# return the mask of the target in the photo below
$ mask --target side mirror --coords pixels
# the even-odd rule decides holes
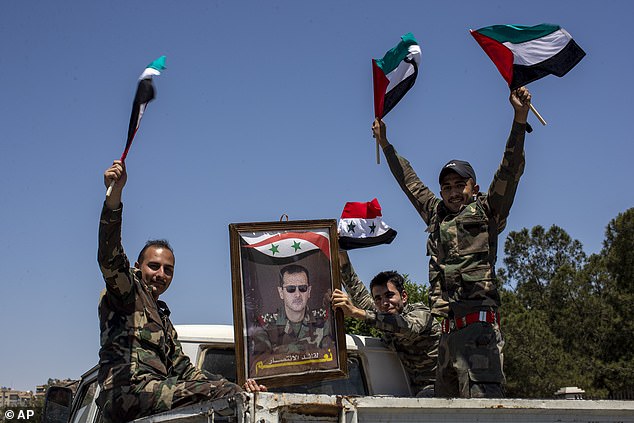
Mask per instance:
[[[47,389],[44,406],[42,421],[42,423],[67,423],[69,419],[73,393],[70,388],[56,386],[52,386]]]

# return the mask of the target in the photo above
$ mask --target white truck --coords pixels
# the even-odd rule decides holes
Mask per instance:
[[[247,423],[334,422],[341,423],[374,422],[567,422],[608,423],[634,422],[634,401],[487,399],[456,399],[412,398],[406,374],[396,354],[387,348],[376,338],[346,335],[349,376],[345,379],[325,381],[304,385],[279,388],[273,391],[204,402],[136,420],[143,423],[158,422],[224,422]],[[176,327],[184,351],[197,366],[235,381],[236,372],[232,326],[210,325],[180,325]],[[84,374],[75,397],[67,388],[53,387],[47,393],[43,422],[101,423],[101,415],[94,401],[99,394],[96,366]]]

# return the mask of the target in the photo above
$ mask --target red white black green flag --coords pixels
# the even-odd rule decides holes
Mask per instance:
[[[421,49],[412,33],[407,33],[401,37],[399,44],[387,52],[383,58],[372,60],[373,71],[374,101],[375,117],[382,118],[394,107],[414,84],[416,80],[421,60]]]
[[[548,24],[541,24],[534,26],[508,25],[494,25],[471,31],[472,35],[492,61],[508,84],[511,90],[518,88],[550,74],[560,77],[565,75],[570,70],[585,56],[585,52],[578,46],[569,33],[558,25]]]
[[[329,260],[331,256],[330,245],[330,238],[328,232],[324,230],[313,230],[309,231],[291,231],[279,233],[262,232],[244,233],[240,233],[240,243],[244,254],[246,254],[249,260],[257,263],[278,265],[282,264],[295,262],[312,254],[320,252]]]
[[[121,157],[121,161],[125,161],[132,142],[139,127],[141,119],[147,107],[148,103],[155,98],[155,90],[152,81],[152,76],[160,75],[160,71],[165,69],[165,56],[162,56],[149,64],[140,76],[135,96],[133,102],[125,149]]]

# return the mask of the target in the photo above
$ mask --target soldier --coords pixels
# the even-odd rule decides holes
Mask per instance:
[[[502,366],[502,352],[503,340],[499,325],[499,311],[500,301],[494,267],[497,253],[497,236],[504,228],[524,166],[524,141],[531,96],[525,87],[511,91],[510,102],[514,110],[514,120],[502,161],[487,192],[480,194],[474,170],[467,161],[451,160],[442,169],[439,176],[441,198],[437,198],[419,179],[406,159],[398,155],[386,137],[385,124],[377,118],[372,127],[374,135],[381,146],[393,175],[428,227],[427,253],[430,257],[429,272],[432,313],[442,319],[443,332],[439,345],[436,395],[442,397],[502,397],[504,378]]]
[[[173,277],[175,260],[172,249],[166,240],[149,241],[140,253],[134,267],[130,266],[121,243],[122,191],[127,179],[126,169],[122,161],[116,161],[104,172],[104,181],[107,188],[115,180],[111,195],[106,199],[100,218],[98,260],[107,288],[102,292],[99,305],[101,340],[98,380],[102,389],[96,402],[102,411],[105,422],[123,422],[201,401],[239,393],[243,390],[237,385],[221,377],[196,369],[182,350],[175,330],[169,318],[170,312],[166,304],[158,298],[169,287]],[[248,391],[258,391],[267,389],[249,379],[243,387]]]
[[[334,290],[332,298],[333,307],[341,309],[346,316],[365,321],[370,326],[381,330],[383,342],[390,348],[397,352],[409,378],[412,394],[418,397],[433,397],[438,350],[438,343],[441,331],[440,325],[432,316],[428,307],[422,303],[408,303],[408,295],[404,287],[404,278],[395,271],[381,272],[372,279],[370,286],[371,295],[353,269],[347,253],[341,249],[339,253],[342,282],[352,299],[342,291]]]
[[[294,353],[309,352],[314,349],[324,349],[330,347],[333,341],[331,333],[331,320],[327,309],[310,310],[308,303],[311,293],[309,273],[305,267],[295,264],[291,264],[282,268],[280,272],[280,281],[277,290],[280,298],[283,302],[283,308],[278,309],[276,313],[265,314],[258,317],[258,324],[252,333],[253,351],[255,355],[266,353]]]

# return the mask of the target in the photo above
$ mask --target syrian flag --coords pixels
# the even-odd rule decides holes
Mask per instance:
[[[345,250],[368,247],[391,243],[398,233],[386,224],[382,219],[381,206],[376,198],[369,202],[349,202],[345,205],[338,225],[339,239],[339,246]]]
[[[508,84],[511,91],[550,74],[562,77],[568,72],[585,56],[585,52],[578,46],[569,33],[558,25],[546,24],[542,24],[531,27],[515,25],[496,25],[470,31],[472,35],[493,62]]]
[[[374,101],[375,117],[382,118],[394,107],[414,84],[417,76],[421,60],[421,49],[412,33],[407,33],[401,37],[401,40],[397,46],[388,51],[382,59],[372,59],[374,94]]]
[[[128,130],[126,146],[120,160],[124,162],[139,126],[140,122],[149,102],[155,98],[155,90],[152,81],[152,77],[160,75],[160,71],[165,69],[165,62],[166,56],[162,56],[148,65],[139,78],[139,82],[133,103],[129,126]]]
[[[330,237],[327,231],[317,230],[310,231],[306,231],[275,233],[264,232],[244,233],[240,233],[242,251],[248,256],[250,260],[258,263],[280,265],[298,261],[307,256],[321,251],[329,261],[331,256],[330,245]]]

